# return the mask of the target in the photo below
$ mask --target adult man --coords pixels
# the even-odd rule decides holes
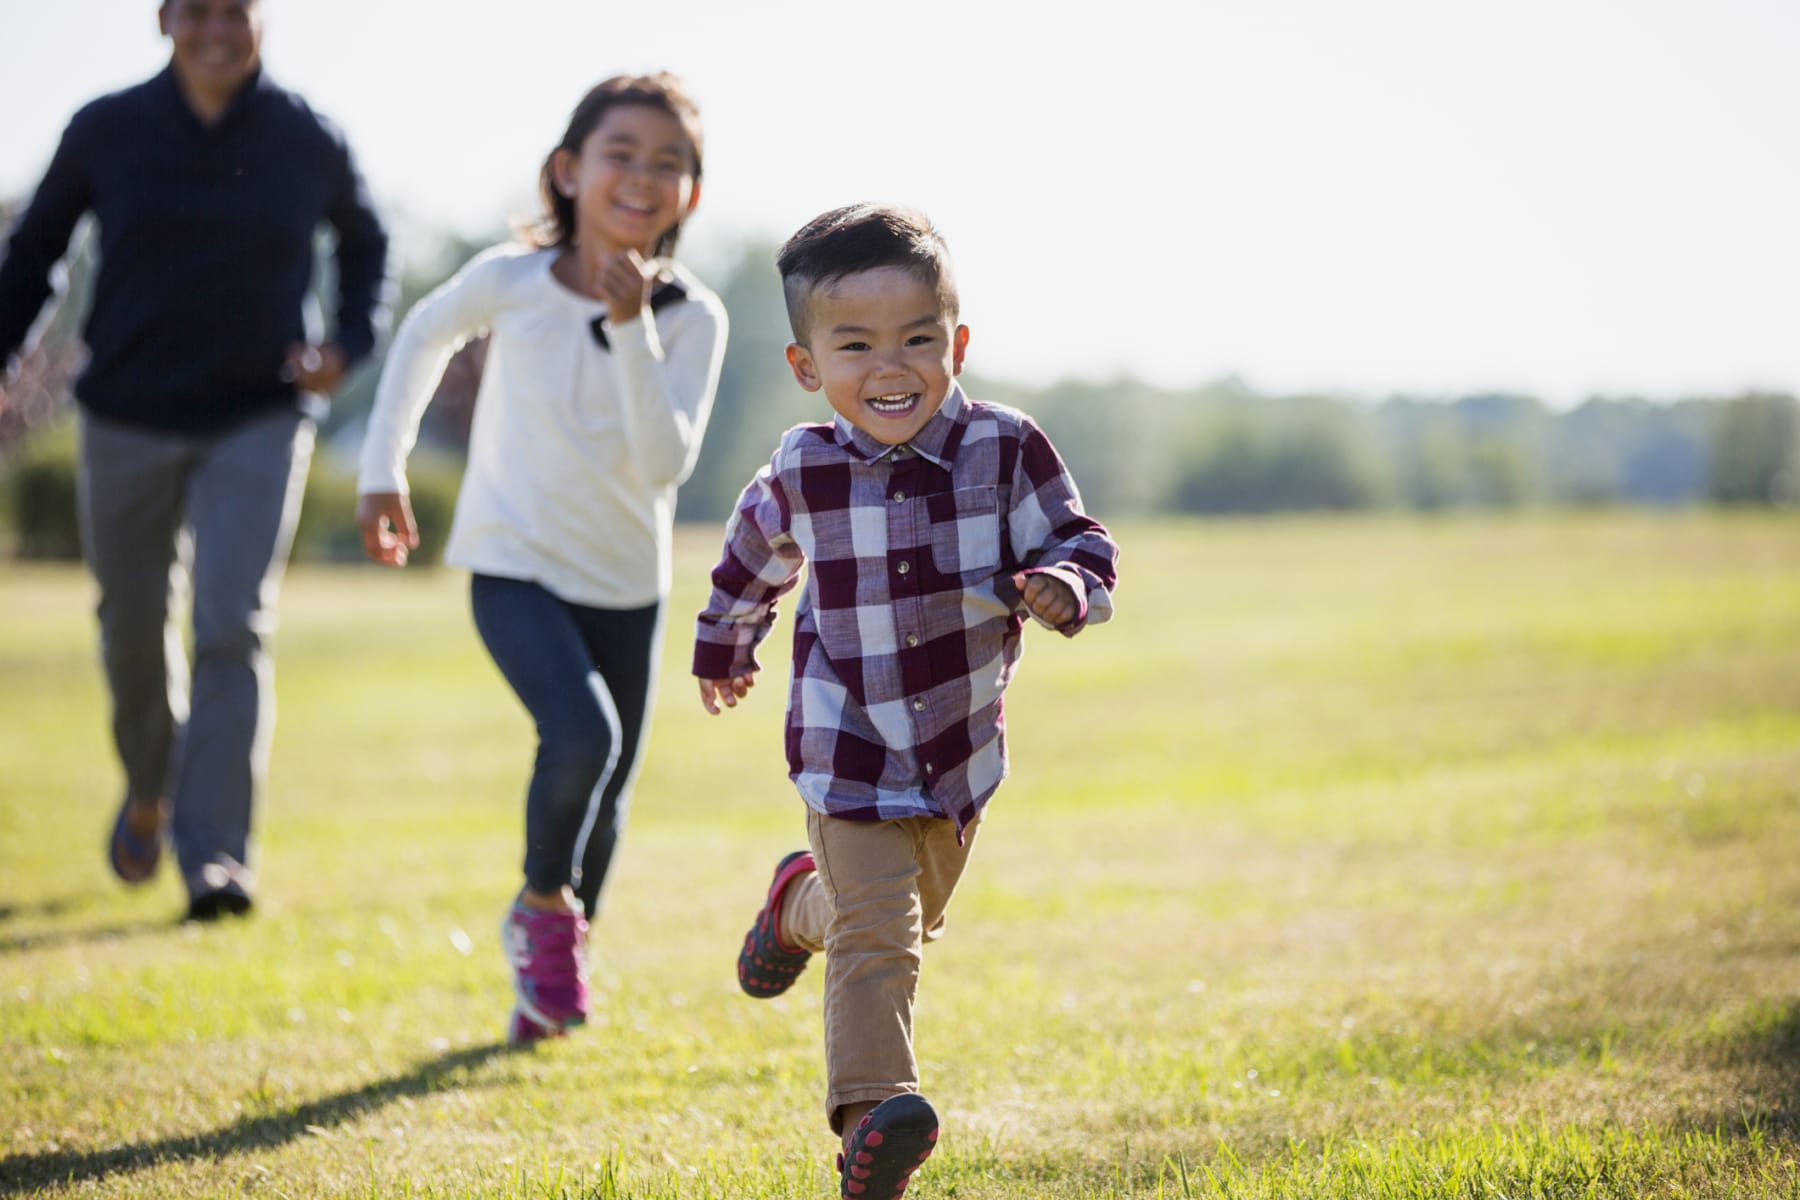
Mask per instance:
[[[99,268],[84,334],[92,356],[75,389],[81,408],[80,506],[85,556],[98,585],[101,653],[113,703],[113,733],[128,785],[109,843],[112,869],[129,884],[152,877],[165,835],[174,843],[193,920],[246,912],[251,907],[250,826],[267,759],[273,715],[268,638],[309,463],[317,412],[351,363],[371,351],[384,288],[387,238],[340,132],[262,72],[260,0],[163,0],[158,23],[173,47],[169,67],[143,84],[97,99],[75,114],[36,193],[12,232],[0,270],[0,363],[12,359],[50,294],[52,270],[84,212],[98,218]],[[336,230],[337,330],[324,341],[309,300],[316,233],[323,223]],[[183,601],[192,599],[192,669],[176,623]]]

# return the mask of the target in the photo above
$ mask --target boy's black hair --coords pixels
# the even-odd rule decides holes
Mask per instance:
[[[863,203],[831,210],[811,220],[784,243],[777,257],[790,324],[796,341],[804,343],[810,332],[810,303],[814,291],[851,275],[886,267],[901,267],[932,288],[953,324],[959,311],[959,299],[946,241],[927,217],[917,210],[900,206]]]

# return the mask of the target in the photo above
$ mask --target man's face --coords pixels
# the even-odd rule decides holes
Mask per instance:
[[[259,66],[262,19],[259,0],[167,0],[158,12],[161,31],[172,41],[174,69],[188,86],[210,97],[227,97],[235,93]]]
[[[809,300],[811,320],[805,343],[790,344],[786,355],[798,381],[808,391],[823,390],[831,407],[852,424],[888,446],[908,442],[939,411],[962,365],[969,334],[967,327],[953,324],[956,315],[945,311],[934,287],[902,267],[884,267],[862,272],[819,286]]]

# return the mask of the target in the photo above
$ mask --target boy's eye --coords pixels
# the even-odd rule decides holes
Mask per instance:
[[[860,341],[852,341],[841,346],[840,349],[846,351],[864,351],[870,348],[868,343]]]
[[[916,334],[909,338],[907,342],[908,346],[924,345],[932,343],[936,340],[934,336],[929,334]]]

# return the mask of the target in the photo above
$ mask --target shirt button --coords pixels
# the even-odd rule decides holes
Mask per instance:
[[[897,564],[897,572],[902,575],[908,574],[910,570],[909,562],[902,561]]]
[[[903,502],[906,498],[906,494],[904,490],[898,490],[893,494],[892,499],[896,502]]]
[[[923,711],[926,707],[926,702],[924,698],[915,698],[912,703],[912,706],[915,711]]]
[[[912,648],[917,647],[920,641],[919,636],[915,633],[908,633],[905,638],[905,643],[907,647]]]

